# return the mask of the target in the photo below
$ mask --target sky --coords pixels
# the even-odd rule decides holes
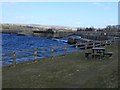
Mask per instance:
[[[50,25],[56,25],[74,27],[91,27],[102,28],[107,26],[108,25],[117,25],[118,23],[118,3],[116,2],[3,2],[1,3],[2,9],[2,23],[27,24],[31,24]]]

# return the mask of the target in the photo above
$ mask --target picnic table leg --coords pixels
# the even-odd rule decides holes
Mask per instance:
[[[104,57],[105,51],[106,50],[102,50],[101,53],[102,55],[100,56]]]

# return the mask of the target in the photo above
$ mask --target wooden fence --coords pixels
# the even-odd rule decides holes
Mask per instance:
[[[69,53],[68,51],[70,50],[74,50],[79,51],[82,49],[87,49],[95,47],[99,47],[107,45],[111,45],[113,43],[110,41],[100,41],[96,42],[84,43],[71,45],[59,46],[50,47],[42,48],[37,48],[29,50],[16,51],[3,53],[0,55],[3,57],[1,61],[0,59],[0,61],[5,62],[9,61],[13,63],[10,65],[16,65],[18,63],[17,60],[18,59],[27,58],[32,56],[34,58],[31,60],[29,59],[28,61],[34,61],[36,63],[39,58],[37,57],[42,56],[43,56],[47,54],[49,54],[48,58],[49,57],[53,57],[52,58],[57,55],[54,54],[58,52],[62,52],[61,56],[62,55],[65,55]],[[26,55],[20,55],[24,53],[30,53]],[[3,66],[5,66],[8,64],[4,65],[3,63]],[[11,57],[6,57],[6,56],[10,56]],[[45,52],[40,52],[43,51]],[[58,55],[60,55],[59,53]],[[4,58],[5,57],[7,58]]]

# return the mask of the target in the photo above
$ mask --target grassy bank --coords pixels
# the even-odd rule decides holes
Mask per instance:
[[[19,64],[14,67],[4,68],[3,69],[2,74],[3,79],[2,82],[3,88],[26,88],[24,87],[31,88],[44,88],[42,87],[56,88],[61,87],[59,88],[67,87],[71,87],[90,88],[113,88],[117,87],[117,82],[118,56],[118,49],[116,45],[111,45],[113,46],[107,46],[106,49],[108,51],[112,51],[113,53],[113,54],[112,58],[106,57],[101,60],[97,59],[87,59],[84,57],[84,53],[87,51],[76,52],[78,53],[69,54],[65,56],[58,56],[52,59],[53,58],[49,58],[41,60],[40,60],[36,63],[31,62],[27,63]]]

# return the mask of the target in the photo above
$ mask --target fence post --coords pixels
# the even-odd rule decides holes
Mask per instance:
[[[16,62],[16,52],[14,50],[13,55],[13,63],[15,66]]]
[[[78,44],[76,42],[76,51],[78,51]]]
[[[102,41],[100,41],[100,48],[102,45]]]
[[[88,43],[86,43],[85,46],[85,51],[87,49],[88,45]]]
[[[34,49],[34,63],[38,62],[37,61],[37,49]]]
[[[110,45],[112,45],[112,41],[110,39]]]
[[[106,47],[108,42],[108,41],[106,39],[105,44]]]
[[[52,55],[52,59],[54,56],[54,48],[51,49]]]
[[[95,42],[93,42],[93,49],[95,46]]]
[[[78,47],[77,42],[76,44],[76,50]]]
[[[101,44],[101,46],[104,46],[104,41],[102,41]]]
[[[67,54],[67,50],[66,45],[64,49],[65,51],[65,56]]]

